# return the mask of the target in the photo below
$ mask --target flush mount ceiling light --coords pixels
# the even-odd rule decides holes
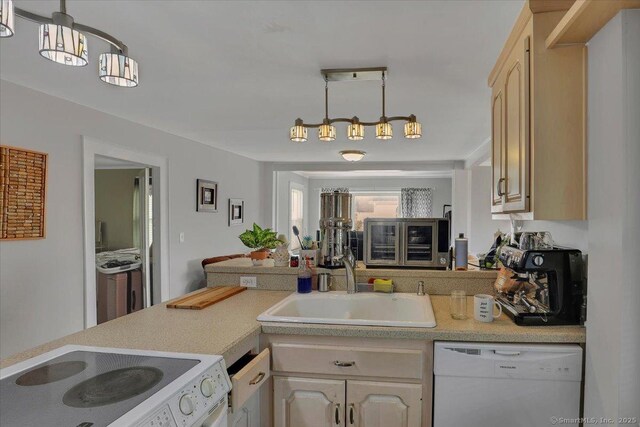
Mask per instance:
[[[341,69],[325,69],[320,71],[325,81],[325,116],[321,124],[305,124],[301,118],[296,119],[294,125],[289,132],[290,140],[294,142],[305,142],[307,138],[307,128],[318,128],[318,136],[320,141],[329,142],[336,139],[336,129],[333,123],[340,122],[349,123],[347,130],[347,139],[354,141],[364,140],[364,126],[374,126],[376,130],[376,139],[387,140],[393,138],[392,121],[405,121],[404,134],[407,139],[421,138],[421,124],[416,121],[416,115],[387,117],[385,93],[387,67],[377,67],[375,68]],[[373,122],[360,122],[358,117],[348,118],[329,118],[328,109],[328,81],[376,80],[381,78],[382,84],[382,115],[379,121]],[[362,156],[354,161],[358,161],[365,155],[362,151]]]
[[[66,0],[60,0],[60,12],[53,12],[51,18],[35,14],[19,8],[14,8],[11,0],[1,0],[0,17],[0,37],[8,37],[14,34],[13,19],[14,14],[22,18],[41,24],[39,30],[39,52],[42,57],[60,64],[79,67],[87,65],[88,61],[88,44],[85,33],[105,41],[111,45],[111,52],[101,54],[99,58],[99,77],[103,82],[120,87],[134,87],[138,85],[138,63],[128,56],[127,46],[119,40],[103,31],[84,25],[75,23],[73,17],[66,13]]]
[[[344,160],[351,162],[356,162],[362,160],[366,153],[366,152],[358,150],[342,150],[344,151],[340,151],[340,154]]]

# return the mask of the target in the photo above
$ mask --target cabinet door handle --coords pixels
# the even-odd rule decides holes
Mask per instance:
[[[353,425],[355,424],[354,417],[355,407],[354,409],[354,404],[350,404],[349,407],[349,420],[351,425]]]
[[[340,417],[340,407],[341,407],[340,403],[336,403],[335,406],[335,423],[336,425],[340,425],[341,424]]]
[[[504,196],[505,194],[502,190],[503,186],[501,185],[506,181],[505,178],[500,178],[497,183],[497,195],[500,197]]]
[[[266,374],[264,372],[260,372],[248,383],[251,385],[255,385],[261,382],[264,378]]]
[[[355,365],[355,361],[342,361],[336,360],[335,362],[334,360],[334,365],[340,367],[350,367],[354,365]]]

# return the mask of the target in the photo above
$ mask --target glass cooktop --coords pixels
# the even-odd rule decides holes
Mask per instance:
[[[199,360],[85,351],[74,351],[60,356],[0,380],[0,426],[56,425],[70,427],[92,427],[107,426],[199,363]]]

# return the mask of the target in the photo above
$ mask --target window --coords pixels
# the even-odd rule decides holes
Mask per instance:
[[[377,192],[353,193],[353,211],[354,229],[357,231],[364,231],[364,220],[367,218],[396,218],[399,216],[400,198],[400,192],[392,191],[387,192]]]
[[[291,243],[291,249],[296,249],[300,248],[298,239],[293,232],[293,226],[297,227],[301,234],[304,232],[304,191],[302,187],[297,187],[292,184],[290,191],[290,225],[289,230],[290,234],[289,239]]]

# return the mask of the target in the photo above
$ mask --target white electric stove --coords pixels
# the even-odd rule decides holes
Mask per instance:
[[[65,346],[52,351],[0,370],[0,426],[48,426],[55,425],[72,427],[125,426],[163,427],[168,426],[227,426],[227,396],[232,386],[223,359],[219,356],[79,346]]]

